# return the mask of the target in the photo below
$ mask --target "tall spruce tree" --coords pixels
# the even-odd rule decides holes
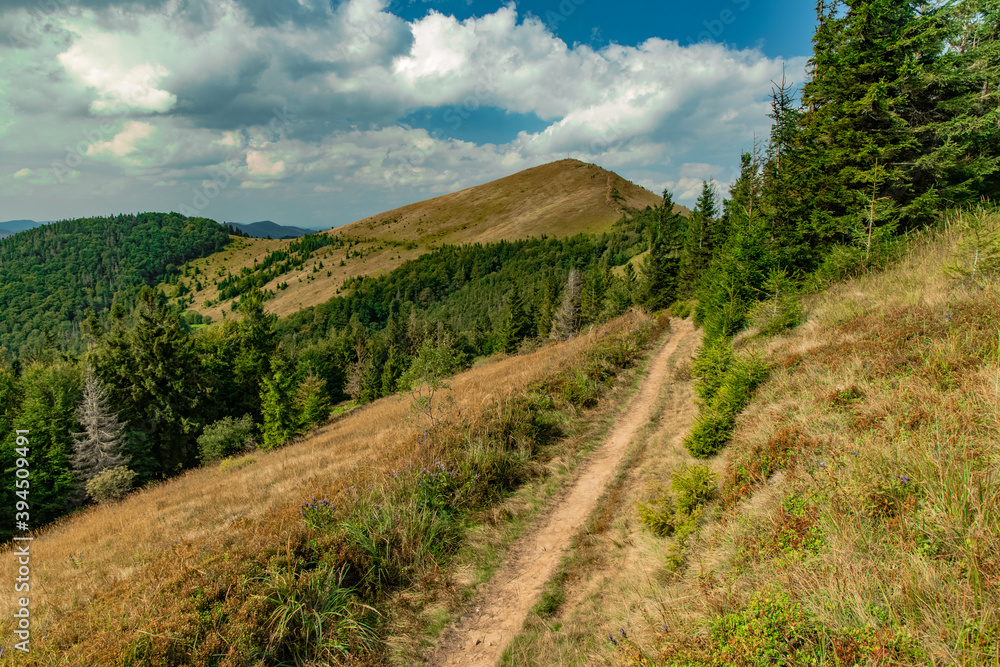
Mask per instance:
[[[31,489],[31,517],[33,525],[40,525],[61,515],[69,507],[69,495],[74,483],[71,459],[73,449],[72,432],[76,430],[76,409],[81,393],[79,367],[69,361],[60,360],[49,363],[35,361],[28,364],[21,376],[23,395],[20,413],[16,419],[17,428],[30,431],[31,447],[29,458],[32,464]]]
[[[761,210],[761,159],[753,153],[744,153],[741,158],[741,174],[730,190],[730,198],[724,202],[724,215],[720,227],[725,230],[725,241],[714,255],[708,270],[701,280],[697,294],[698,302],[695,313],[696,320],[702,323],[707,337],[730,336],[746,326],[748,311],[762,295],[761,288],[773,264],[767,242],[768,226]]]
[[[702,190],[695,207],[690,216],[681,257],[678,276],[678,296],[688,298],[694,293],[700,277],[708,268],[715,246],[713,234],[717,216],[717,197],[714,184],[704,180]]]
[[[93,363],[100,377],[104,378],[113,404],[121,407],[120,415],[129,422],[132,435],[128,453],[140,481],[166,477],[197,463],[196,441],[204,416],[200,409],[204,397],[199,359],[195,356],[192,343],[177,315],[169,310],[162,296],[152,288],[143,288],[130,323],[123,313],[118,315],[111,331],[102,338],[93,355]]]
[[[524,301],[517,289],[512,289],[507,296],[497,340],[498,349],[504,352],[511,353],[515,351],[522,340],[531,333],[531,320],[526,312]]]
[[[645,302],[652,310],[668,307],[677,297],[677,278],[680,262],[680,257],[686,230],[686,226],[683,217],[675,211],[671,193],[664,189],[662,206],[658,210],[657,215],[650,231],[651,236],[649,250],[643,268],[645,283]]]
[[[807,246],[822,249],[835,242],[850,243],[873,199],[886,201],[878,224],[891,230],[897,225],[908,227],[926,222],[940,202],[938,186],[921,162],[923,148],[918,126],[924,110],[932,105],[926,83],[944,49],[937,6],[927,0],[888,2],[881,0],[846,0],[842,3],[820,2],[810,79],[803,88],[802,100],[805,108],[801,123],[802,173],[800,180],[809,190],[806,197],[810,217],[800,222],[800,235]]]

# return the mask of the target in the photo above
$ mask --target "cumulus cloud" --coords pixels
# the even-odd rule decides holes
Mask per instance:
[[[124,128],[109,141],[102,141],[91,144],[86,151],[87,156],[108,158],[124,165],[137,166],[151,163],[153,159],[147,149],[157,147],[156,136],[157,132],[156,127],[149,123],[137,121],[130,121],[125,124]]]
[[[345,0],[334,7],[326,0],[164,0],[152,4],[110,0],[74,0],[66,11],[42,16],[28,12],[19,0],[0,10],[2,21],[27,37],[0,49],[0,171],[43,170],[74,146],[87,161],[71,166],[86,178],[108,180],[112,164],[161,193],[174,188],[181,198],[224,172],[227,184],[217,201],[235,200],[235,190],[264,188],[306,207],[323,198],[373,199],[387,188],[401,197],[438,194],[559,158],[574,157],[603,165],[654,189],[673,188],[677,199],[693,200],[704,177],[724,182],[733,176],[741,148],[767,132],[770,80],[780,79],[782,64],[753,50],[733,50],[712,42],[683,47],[671,40],[651,39],[635,45],[567,45],[537,18],[520,16],[513,3],[485,15],[462,20],[434,11],[410,23],[390,13],[386,0]],[[542,130],[520,132],[502,144],[455,138],[466,117],[486,107],[541,119]],[[414,127],[401,121],[421,109],[445,116],[446,129]],[[94,126],[111,116],[117,129],[92,140]],[[805,60],[786,62],[789,72],[803,72]]]

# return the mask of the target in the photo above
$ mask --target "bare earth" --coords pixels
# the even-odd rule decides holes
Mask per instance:
[[[571,541],[597,506],[597,502],[621,463],[629,444],[642,426],[649,421],[650,413],[666,375],[669,360],[682,339],[695,333],[690,320],[673,319],[673,332],[666,343],[654,356],[638,391],[605,440],[582,467],[577,479],[552,510],[537,521],[537,526],[528,532],[512,549],[508,561],[491,581],[481,587],[462,619],[444,631],[436,649],[430,656],[428,664],[437,667],[494,667],[507,645],[520,630],[528,614],[539,598],[544,584],[553,577],[559,562]]]

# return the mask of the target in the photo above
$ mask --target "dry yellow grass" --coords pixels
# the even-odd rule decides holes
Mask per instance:
[[[641,209],[662,204],[662,198],[598,166],[568,159],[533,168],[489,183],[371,216],[328,232],[334,234],[420,242],[458,244],[522,239],[540,235],[565,236],[581,233],[600,233],[609,229],[626,208]],[[611,199],[614,188],[623,198],[618,201]]]
[[[322,427],[301,440],[277,451],[255,453],[248,465],[197,469],[148,490],[137,492],[119,503],[89,508],[41,531],[32,544],[32,607],[35,647],[44,651],[43,633],[60,626],[72,617],[77,624],[82,617],[91,629],[108,629],[108,623],[149,623],[151,633],[158,610],[142,606],[175,582],[196,571],[206,552],[228,560],[229,554],[274,548],[291,526],[299,524],[298,505],[312,495],[335,494],[356,479],[352,471],[362,467],[388,477],[393,466],[410,458],[418,435],[426,428],[425,418],[412,416],[408,396],[387,397]],[[523,391],[528,384],[565,369],[599,341],[639,325],[646,316],[634,314],[623,317],[590,334],[525,355],[506,358],[457,375],[441,400],[453,399],[452,408],[470,416],[497,401]],[[12,619],[14,600],[9,596],[0,599],[0,617]],[[98,600],[102,611],[88,615],[87,608]],[[0,623],[4,633],[12,629],[9,619]],[[9,546],[1,557],[11,559]],[[73,629],[85,635],[87,627]]]
[[[303,268],[277,277],[264,287],[277,295],[265,305],[267,311],[283,316],[324,302],[336,294],[346,278],[387,272],[441,244],[464,244],[523,239],[545,235],[558,237],[607,231],[621,215],[625,207],[637,209],[662,204],[662,198],[602,168],[575,160],[564,160],[526,170],[482,185],[378,214],[325,232],[358,240],[353,249],[363,252],[363,257],[348,257],[343,250],[320,248]],[[223,251],[188,263],[187,269],[199,268],[202,291],[195,293],[190,309],[212,317],[214,322],[237,316],[231,309],[231,301],[206,307],[206,302],[218,300],[218,291],[212,283],[222,275],[233,274],[264,259],[268,252],[287,248],[293,240],[239,239]],[[161,289],[169,296],[175,295],[175,288],[161,284]],[[623,199],[611,200],[612,190],[617,188]],[[185,278],[181,280],[191,288],[195,279]],[[393,245],[400,242],[412,242],[415,247]],[[287,289],[277,290],[278,282],[287,283]],[[324,269],[312,272],[321,260]],[[687,213],[687,209],[678,205],[675,209]]]
[[[662,665],[667,664],[1000,665],[1000,330],[1000,283],[994,273],[968,277],[973,259],[1000,258],[1000,246],[972,248],[969,224],[955,215],[943,229],[916,240],[896,267],[840,283],[806,299],[808,321],[785,335],[763,338],[748,330],[737,339],[738,348],[762,352],[774,365],[771,376],[739,419],[732,444],[708,463],[720,474],[720,499],[689,546],[685,566],[673,573],[664,564],[671,542],[641,530],[633,501],[646,493],[641,473],[660,480],[688,458],[676,433],[671,448],[651,436],[646,457],[626,485],[606,534],[582,538],[564,606],[556,617],[531,623],[507,665]],[[767,627],[784,614],[792,618],[803,640],[767,643],[791,626]],[[1000,232],[1000,217],[994,214],[985,226]]]

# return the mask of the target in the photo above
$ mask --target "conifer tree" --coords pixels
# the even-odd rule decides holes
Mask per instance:
[[[296,406],[299,416],[299,427],[303,430],[313,425],[323,422],[330,415],[330,406],[324,382],[318,376],[311,374],[304,378],[298,387],[296,394]]]
[[[531,321],[525,310],[524,300],[515,288],[507,296],[502,318],[501,326],[498,332],[498,347],[501,351],[509,353],[515,352],[519,344],[530,332]]]
[[[873,183],[878,183],[876,198],[887,197],[890,204],[883,217],[883,225],[908,227],[926,222],[940,201],[938,185],[921,160],[923,138],[920,128],[934,99],[926,84],[944,49],[938,8],[927,0],[884,2],[880,0],[846,0],[846,11],[840,11],[836,3],[819,2],[819,25],[815,38],[810,80],[804,86],[802,98],[805,111],[801,121],[802,181],[808,188],[809,219],[803,221],[801,233],[805,246],[823,248],[834,242],[850,243],[853,228],[860,225],[866,205],[870,202]]]
[[[20,414],[16,418],[17,427],[30,431],[32,471],[31,482],[31,517],[36,526],[61,515],[69,505],[69,495],[74,483],[71,459],[73,451],[72,432],[76,430],[76,408],[81,396],[79,370],[76,365],[64,360],[47,363],[35,361],[29,363],[22,374],[20,383],[23,391]]]
[[[695,207],[690,216],[678,272],[678,295],[684,297],[689,297],[694,293],[699,278],[708,268],[715,246],[715,240],[713,234],[718,213],[716,201],[717,197],[714,184],[704,180],[702,190]]]
[[[564,341],[575,335],[579,328],[581,319],[581,309],[583,286],[582,276],[578,269],[572,268],[569,274],[560,305],[554,316],[550,336],[553,340]]]
[[[682,216],[675,212],[671,192],[663,190],[663,204],[659,211],[651,232],[650,250],[643,267],[646,293],[645,303],[654,310],[668,307],[677,297],[677,276],[679,268],[681,250],[686,231]]]
[[[199,362],[194,353],[192,340],[186,333],[177,315],[169,311],[162,296],[151,288],[143,288],[134,314],[134,324],[130,327],[124,315],[118,316],[111,332],[102,337],[100,345],[95,349],[93,360],[98,375],[106,380],[111,402],[121,408],[120,416],[129,422],[133,433],[128,452],[134,469],[142,480],[168,476],[197,463],[196,437],[203,420],[202,406],[203,392]]]
[[[279,368],[269,377],[265,379],[261,395],[261,404],[263,416],[263,421],[261,430],[264,448],[274,448],[283,444],[298,432],[298,415],[294,405],[295,391],[294,377],[288,373],[286,368]]]
[[[94,477],[105,469],[128,465],[130,458],[125,451],[125,423],[118,421],[117,414],[110,410],[108,394],[94,371],[93,366],[88,365],[85,372],[83,395],[76,412],[77,418],[84,430],[72,434],[74,439],[72,464],[78,483],[83,486]]]

